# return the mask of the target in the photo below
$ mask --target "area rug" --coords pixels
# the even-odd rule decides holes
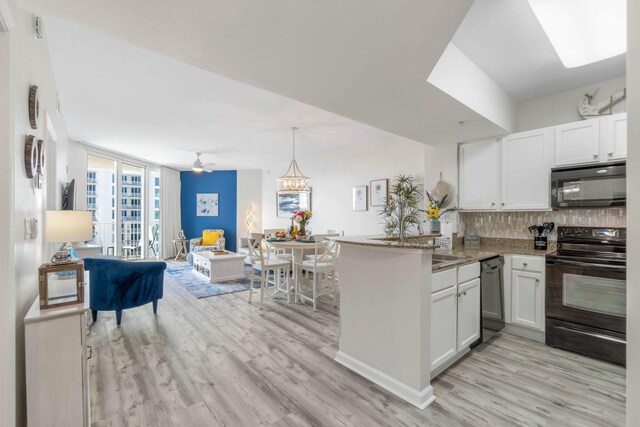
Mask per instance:
[[[248,278],[232,280],[213,284],[207,280],[193,273],[192,268],[187,262],[167,261],[167,268],[164,272],[173,279],[178,284],[184,288],[192,295],[197,298],[203,298],[248,290],[250,286],[250,281],[249,276],[251,267],[245,265],[245,271]],[[253,286],[258,286],[259,280]]]

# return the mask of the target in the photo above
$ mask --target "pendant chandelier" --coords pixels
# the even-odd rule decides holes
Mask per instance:
[[[303,175],[299,168],[295,159],[295,133],[298,128],[292,126],[293,136],[293,154],[291,163],[286,173],[277,179],[277,184],[278,192],[286,194],[293,194],[307,192],[307,193],[311,191],[310,182],[310,178]]]

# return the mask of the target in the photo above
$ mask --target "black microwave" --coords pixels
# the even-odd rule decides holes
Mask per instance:
[[[612,162],[589,165],[555,168],[551,170],[551,204],[553,208],[613,207],[626,205],[626,162]]]

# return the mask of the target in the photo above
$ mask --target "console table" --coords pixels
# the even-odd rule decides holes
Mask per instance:
[[[91,355],[91,348],[87,346],[87,313],[89,309],[89,294],[86,286],[84,303],[40,310],[39,297],[36,298],[25,317],[26,386],[27,396],[27,420],[30,427],[47,426],[45,427],[90,426],[89,374],[87,360]]]

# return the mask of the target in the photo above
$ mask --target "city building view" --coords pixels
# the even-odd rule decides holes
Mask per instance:
[[[101,157],[89,155],[87,178],[87,210],[92,211],[94,227],[92,243],[101,246],[103,255],[119,255],[131,259],[150,257],[157,258],[159,253],[160,188],[160,177],[158,173],[151,171],[149,192],[145,196],[145,168],[137,166],[121,163],[120,179],[117,178],[118,172],[116,161]],[[150,212],[145,222],[145,211]],[[145,226],[147,227],[146,242],[144,232]],[[148,209],[145,204],[146,200],[150,201]],[[121,185],[118,192],[118,181]]]

